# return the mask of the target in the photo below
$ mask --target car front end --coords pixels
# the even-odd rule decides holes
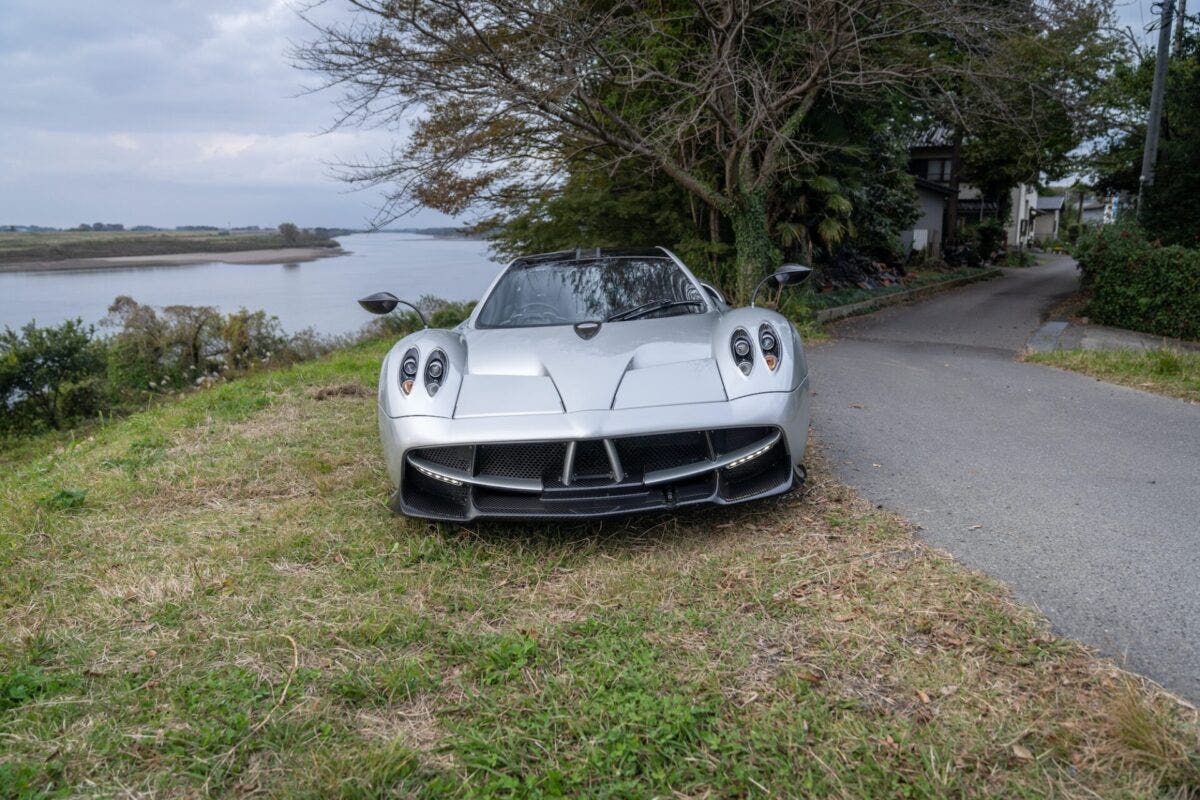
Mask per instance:
[[[798,334],[786,318],[763,308],[732,309],[665,250],[636,257],[599,253],[592,259],[548,259],[517,262],[501,275],[469,319],[455,330],[420,330],[395,344],[380,371],[379,426],[393,491],[390,506],[408,516],[461,522],[484,518],[584,518],[670,510],[700,504],[728,505],[786,493],[802,481],[810,408],[807,364]]]

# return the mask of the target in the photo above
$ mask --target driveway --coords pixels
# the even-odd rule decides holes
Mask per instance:
[[[924,539],[1011,585],[1019,597],[1038,606],[1059,633],[1085,641],[1118,662],[1195,701],[1200,699],[1200,406],[1102,382],[1085,376],[1016,361],[1017,355],[1042,322],[1042,314],[1058,298],[1076,289],[1078,277],[1072,260],[1062,257],[1035,268],[1006,270],[1004,277],[841,324],[834,342],[810,348],[815,431],[838,476],[874,502],[897,511],[921,527]]]

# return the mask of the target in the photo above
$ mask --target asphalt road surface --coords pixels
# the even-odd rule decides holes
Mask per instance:
[[[810,348],[815,434],[839,477],[877,504],[896,510],[921,527],[924,539],[1011,585],[1020,598],[1039,607],[1058,632],[1086,642],[1124,666],[1148,676],[1191,700],[1200,700],[1200,406],[1042,366],[1020,363],[1016,357],[1053,302],[1076,288],[1079,275],[1070,259],[1059,258],[1041,267],[1006,270],[1004,277],[842,323],[833,342]]]

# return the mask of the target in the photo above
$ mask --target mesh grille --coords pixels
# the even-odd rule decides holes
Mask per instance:
[[[611,480],[613,476],[610,462],[606,451],[601,441],[584,441],[578,443],[576,449],[573,474],[575,479],[601,478]]]
[[[655,470],[690,464],[707,460],[708,456],[708,447],[704,433],[699,431],[681,433],[636,437],[615,440],[618,455],[624,468],[628,471],[650,472]]]
[[[535,515],[545,513],[545,507],[538,495],[525,495],[482,489],[478,489],[475,494],[475,505],[482,512],[496,514],[524,514]]]
[[[771,490],[786,482],[790,476],[790,466],[787,461],[785,448],[780,444],[776,444],[771,450],[759,457],[738,467],[724,471],[722,495],[726,500],[738,500],[755,496]]]
[[[543,478],[556,473],[560,474],[565,456],[565,442],[546,442],[542,443],[479,445],[476,464],[478,474],[532,479]]]
[[[773,429],[766,427],[749,427],[745,428],[737,428],[711,431],[713,445],[718,453],[727,453],[749,445],[764,438],[769,435]]]
[[[462,519],[467,516],[469,488],[465,486],[456,486],[432,479],[410,468],[407,474],[404,490],[404,498],[407,505],[418,514],[445,518]]]
[[[414,451],[414,455],[436,464],[457,470],[466,471],[470,470],[473,454],[471,445],[450,447],[425,448]]]

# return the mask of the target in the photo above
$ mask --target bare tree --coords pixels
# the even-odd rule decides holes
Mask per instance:
[[[996,103],[996,115],[1004,115],[1002,96],[989,87],[1021,76],[997,73],[987,61],[996,41],[1027,25],[1030,6],[972,0],[614,0],[347,0],[353,12],[342,22],[316,23],[319,38],[298,52],[299,61],[345,92],[340,123],[376,123],[410,131],[406,142],[377,162],[345,165],[348,181],[389,186],[381,222],[424,204],[450,213],[523,195],[555,181],[565,160],[583,151],[612,163],[631,158],[663,173],[731,222],[737,251],[739,291],[744,297],[774,259],[765,209],[772,190],[798,166],[821,158],[827,145],[805,135],[815,104],[871,102],[884,94],[926,99],[970,85],[975,104]]]

